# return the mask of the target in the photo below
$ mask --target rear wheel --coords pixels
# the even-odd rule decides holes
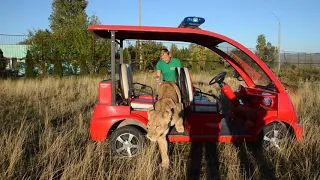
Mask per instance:
[[[260,135],[260,142],[261,148],[265,151],[279,151],[285,148],[285,147],[291,136],[289,131],[287,127],[284,124],[280,123],[273,123],[271,124],[270,124],[263,129]]]
[[[117,129],[112,133],[109,140],[110,140],[110,144],[109,144],[113,155],[126,158],[127,157],[133,157],[137,155],[143,150],[145,142],[146,142],[145,135],[144,136],[145,133],[136,127],[132,126],[125,126]]]

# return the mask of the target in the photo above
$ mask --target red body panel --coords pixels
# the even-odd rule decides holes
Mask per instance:
[[[173,136],[169,135],[167,139],[171,142],[245,142],[252,142],[256,140],[256,138],[252,136],[214,136],[216,135],[208,136]]]
[[[112,84],[111,80],[109,81],[103,81],[99,83],[98,100],[100,104],[106,104],[110,105],[112,102],[112,94],[108,92],[112,92]]]
[[[96,104],[93,115],[90,122],[90,135],[93,140],[98,141],[103,141],[105,140],[110,129],[113,125],[122,120],[136,120],[146,125],[147,125],[146,112],[142,114],[138,113],[131,113],[130,111],[130,107],[128,106],[113,106]]]
[[[188,132],[192,135],[200,135],[198,134],[208,135],[212,134],[219,135],[220,129],[221,129],[220,122],[222,118],[222,115],[220,114],[199,113],[198,113],[193,113],[192,115],[191,113],[187,120],[185,120],[185,125]]]

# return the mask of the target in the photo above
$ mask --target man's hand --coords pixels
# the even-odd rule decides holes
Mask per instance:
[[[158,76],[155,77],[155,78],[157,82],[157,83],[161,84],[161,78]]]

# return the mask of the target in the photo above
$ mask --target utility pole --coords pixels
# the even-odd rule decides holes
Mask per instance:
[[[138,42],[139,52],[140,66],[140,70],[142,70],[142,56],[141,49],[142,43],[139,39]],[[138,0],[138,6],[139,20],[139,26],[141,26],[141,0]]]
[[[281,55],[280,57],[281,48],[280,50],[281,44],[281,23],[277,16],[274,15],[274,13],[272,13],[274,16],[278,21],[278,70],[280,73],[281,63]]]
[[[141,26],[141,0],[138,0],[138,6],[139,10],[138,8],[139,14],[139,26]]]

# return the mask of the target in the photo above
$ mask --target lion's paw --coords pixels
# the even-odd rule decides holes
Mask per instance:
[[[162,168],[167,169],[169,168],[169,162],[165,161],[164,160],[161,164]]]
[[[182,133],[184,132],[184,127],[183,126],[181,127],[177,127],[176,125],[176,128],[177,132]]]

